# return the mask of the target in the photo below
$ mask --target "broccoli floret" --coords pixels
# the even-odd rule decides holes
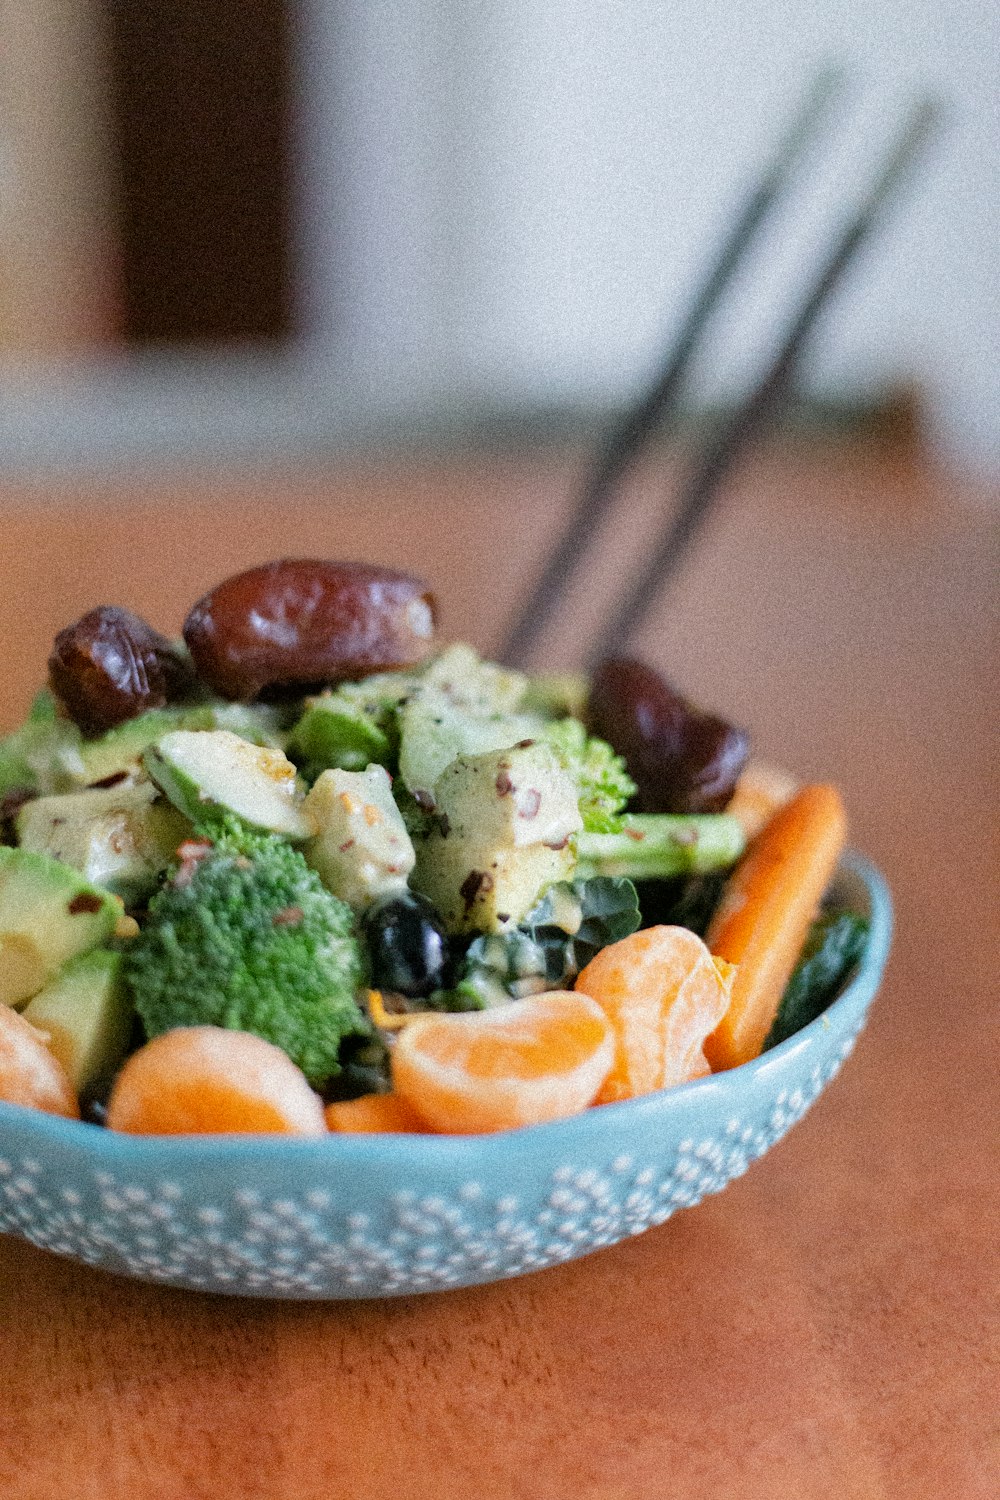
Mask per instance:
[[[621,813],[637,789],[628,772],[624,760],[604,740],[589,736],[583,724],[578,719],[566,718],[546,726],[541,737],[554,751],[562,767],[574,780],[578,788],[579,808],[585,831],[596,833],[612,833],[622,828]]]
[[[182,846],[182,862],[170,883],[151,899],[147,923],[128,947],[125,972],[148,1037],[179,1026],[207,1024],[251,1032],[281,1047],[314,1085],[320,1088],[339,1071],[338,1055],[342,1038],[370,1030],[354,996],[363,976],[363,962],[350,908],[326,890],[299,851],[274,836],[253,834],[235,826],[208,841]]]

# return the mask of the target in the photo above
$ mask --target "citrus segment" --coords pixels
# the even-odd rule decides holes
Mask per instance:
[[[46,1034],[26,1021],[8,1006],[0,1004],[0,1100],[71,1118],[80,1118],[77,1098],[66,1072],[48,1046]]]
[[[486,1011],[422,1016],[402,1030],[391,1058],[394,1088],[434,1130],[461,1134],[497,1131],[555,1120],[581,1112],[593,1102],[613,1060],[612,1030],[600,1007],[582,993],[549,992]]]
[[[576,986],[599,1004],[613,1028],[615,1040],[614,1063],[597,1097],[600,1104],[634,1097],[707,1075],[708,1069],[703,1050],[704,1039],[714,1030],[728,1007],[733,972],[730,965],[717,964],[698,935],[680,926],[659,926],[641,930],[601,950],[579,975]]]
[[[153,1039],[131,1056],[117,1078],[108,1104],[107,1125],[112,1129],[136,1134],[275,1133],[318,1135],[326,1133],[322,1104],[299,1069],[278,1047],[248,1033],[205,1026],[173,1029]]]
[[[407,1101],[395,1093],[382,1094],[368,1094],[352,1100],[333,1102],[326,1107],[325,1116],[328,1129],[333,1132],[352,1133],[427,1133],[428,1126]]]

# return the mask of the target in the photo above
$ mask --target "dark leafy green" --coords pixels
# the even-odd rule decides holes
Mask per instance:
[[[728,873],[723,870],[709,873],[667,880],[640,881],[637,887],[642,911],[643,926],[664,925],[677,925],[687,927],[703,938],[719,901]]]
[[[636,931],[640,924],[638,897],[633,883],[625,878],[597,877],[587,880],[561,883],[550,888],[519,926],[506,933],[485,934],[471,942],[461,963],[458,981],[453,990],[436,992],[427,1004],[440,1009],[484,1009],[547,990],[567,988],[598,950]]]
[[[841,911],[822,915],[813,925],[785,991],[776,1017],[765,1043],[764,1051],[787,1039],[821,1014],[831,1002],[842,983],[863,953],[869,929],[867,920],[855,912]]]

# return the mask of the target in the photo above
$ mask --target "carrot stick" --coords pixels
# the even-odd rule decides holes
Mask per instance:
[[[340,1101],[326,1105],[325,1116],[329,1131],[353,1133],[428,1133],[428,1127],[407,1102],[394,1093],[365,1095],[349,1101]]]
[[[753,839],[780,808],[788,802],[799,788],[799,784],[789,772],[767,763],[751,760],[740,775],[731,798],[725,809],[727,814],[736,818],[741,825],[748,842]]]
[[[714,1071],[734,1067],[759,1055],[823,894],[836,867],[845,838],[846,818],[838,791],[830,785],[812,785],[802,788],[763,828],[728,880],[704,941],[713,954],[737,966],[730,1005],[720,1024],[705,1042],[705,1053]]]

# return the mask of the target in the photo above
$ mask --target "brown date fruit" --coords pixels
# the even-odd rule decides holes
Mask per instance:
[[[307,560],[280,560],[246,571],[219,584],[193,607],[184,625],[184,636],[201,679],[226,699],[249,702],[262,694],[329,684],[415,664],[426,652],[433,632],[435,603],[425,583],[404,573],[362,563]]]
[[[85,735],[97,736],[148,710],[181,700],[193,685],[193,668],[177,646],[132,612],[116,606],[102,606],[92,610],[57,635],[48,663],[50,690]]]
[[[660,674],[634,658],[611,658],[602,663],[592,681],[587,713],[591,729],[622,755],[637,786],[636,804],[642,812],[696,814],[722,811],[729,799],[749,755],[749,739],[746,732],[713,715],[699,711],[678,694]]]

